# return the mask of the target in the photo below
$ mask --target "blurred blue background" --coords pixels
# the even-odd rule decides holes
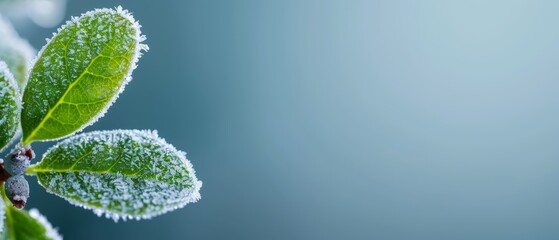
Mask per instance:
[[[69,0],[65,19],[95,8],[121,6],[130,10],[141,23],[151,49],[141,60],[130,85],[104,118],[86,130],[123,128],[155,129],[178,148],[187,151],[200,179],[204,181],[201,201],[148,221],[114,222],[73,206],[41,189],[33,180],[30,207],[38,207],[67,239],[559,239],[559,1],[448,1],[387,0],[383,1],[261,1],[119,1],[109,0],[81,1]],[[39,49],[55,29],[28,27],[19,32]],[[39,155],[53,143],[40,143],[36,150]]]

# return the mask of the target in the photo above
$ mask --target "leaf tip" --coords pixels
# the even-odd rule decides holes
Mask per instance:
[[[147,38],[141,32],[141,25],[134,18],[130,12],[119,6],[113,9],[105,8],[89,11],[78,17],[73,17],[62,26],[58,30],[42,49],[34,60],[32,64],[42,63],[41,67],[34,66],[29,78],[35,88],[26,88],[24,96],[25,105],[22,116],[22,122],[29,122],[34,123],[28,128],[29,124],[24,124],[23,144],[28,144],[34,141],[44,141],[55,140],[71,136],[82,131],[87,127],[93,124],[106,114],[108,110],[124,90],[126,85],[132,80],[132,71],[136,68],[140,57],[150,48],[142,42]],[[119,63],[126,67],[112,82],[118,81],[118,87],[111,88],[111,96],[104,97],[104,105],[96,108],[94,113],[87,115],[88,120],[75,124],[66,124],[69,130],[53,134],[38,128],[45,128],[43,124],[46,118],[51,116],[51,110],[61,112],[58,107],[60,100],[55,97],[61,98],[60,93],[68,90],[61,91],[54,94],[51,101],[36,101],[31,98],[46,91],[39,91],[42,86],[37,79],[56,79],[49,86],[61,85],[66,90],[69,80],[62,77],[56,78],[49,74],[40,74],[44,72],[48,73],[60,67],[59,61],[52,64],[46,60],[41,61],[38,59],[48,59],[50,55],[42,56],[47,52],[55,48],[56,44],[60,36],[66,34],[74,34],[78,40],[82,36],[99,36],[105,33],[113,37],[118,33],[119,39],[126,39],[128,58]],[[91,27],[92,23],[99,24],[95,29],[81,33],[82,27]],[[93,35],[90,31],[98,31],[99,33]],[[77,78],[71,78],[73,85]],[[119,28],[119,30],[109,30]],[[54,124],[45,124],[51,126]]]
[[[98,131],[72,136],[47,150],[37,168],[31,168],[37,173],[39,184],[46,188],[48,192],[63,197],[71,203],[84,208],[93,210],[96,215],[115,220],[142,219],[148,219],[183,207],[190,203],[197,202],[201,197],[200,190],[203,184],[196,176],[192,164],[187,160],[185,152],[178,150],[158,136],[157,130],[112,130],[108,131]],[[56,158],[58,163],[70,167],[65,169],[63,175],[60,168],[55,172],[51,171],[56,166],[51,164]],[[118,153],[119,158],[102,157],[108,153]],[[108,159],[107,164],[99,161],[92,162],[91,159]],[[74,194],[70,196],[66,194],[67,189],[75,189]],[[79,181],[83,183],[84,187],[72,184]],[[124,162],[119,162],[119,159],[128,159]],[[80,159],[79,164],[74,159]]]
[[[56,240],[63,240],[62,236],[58,233],[58,229],[53,227],[49,221],[35,208],[33,208],[29,210],[29,215],[43,225],[46,231],[46,236],[51,239]]]

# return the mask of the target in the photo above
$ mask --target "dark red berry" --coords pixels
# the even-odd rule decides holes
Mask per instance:
[[[16,176],[12,176],[6,180],[5,185],[5,191],[7,196],[14,206],[19,209],[25,207],[27,199],[29,198],[29,187],[28,183],[25,178],[21,174]]]
[[[11,200],[13,205],[17,208],[20,209],[24,208],[26,204],[26,201],[22,200]]]
[[[4,164],[2,164],[4,163],[0,164],[0,183],[5,182],[10,176],[10,175],[4,168]]]
[[[33,157],[33,153],[31,149],[23,147],[19,147],[7,156],[7,158],[4,162],[4,169],[12,176],[24,174],[30,164],[30,158],[28,157],[28,153]]]
[[[33,150],[29,147],[31,146],[27,146],[22,149],[25,151],[24,154],[26,156],[31,160],[35,158],[35,154]]]

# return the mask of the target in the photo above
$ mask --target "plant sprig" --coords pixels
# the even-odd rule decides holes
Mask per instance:
[[[191,163],[187,160],[184,152],[179,151],[159,137],[155,131],[123,130],[99,131],[74,135],[104,115],[128,83],[140,57],[149,48],[142,42],[146,39],[141,33],[139,24],[128,11],[118,7],[114,9],[98,9],[73,18],[60,28],[40,51],[31,65],[22,65],[21,61],[12,61],[8,59],[29,55],[30,49],[24,50],[6,40],[0,40],[0,148],[5,148],[16,138],[19,143],[0,165],[0,181],[5,187],[2,192],[3,199],[11,201],[13,206],[0,201],[0,216],[4,218],[3,239],[60,239],[59,234],[53,234],[51,225],[35,210],[28,212],[16,209],[25,207],[29,191],[23,174],[35,175],[40,183],[47,191],[78,205],[115,220],[122,219],[146,219],[179,208],[200,199],[201,182],[196,177]],[[35,165],[28,166],[33,157],[32,142],[57,140],[67,138],[50,148]],[[21,68],[30,69],[25,77],[14,78],[12,70]],[[17,34],[12,34],[11,39],[18,39]]]

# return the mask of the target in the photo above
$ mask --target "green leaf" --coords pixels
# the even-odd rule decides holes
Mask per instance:
[[[4,62],[0,61],[0,149],[4,149],[14,137],[17,132],[19,124],[19,113],[21,104],[18,87],[13,76]]]
[[[200,197],[199,190],[201,186],[201,182],[197,180],[194,170],[183,152],[179,151],[157,136],[156,132],[133,130],[115,130],[113,131],[100,131],[77,135],[69,138],[54,146],[45,153],[41,162],[29,168],[28,173],[36,174],[40,184],[50,192],[66,199],[72,203],[92,210],[99,215],[103,214],[116,220],[120,218],[129,219],[149,218],[184,206],[188,203],[197,201]]]
[[[4,229],[2,236],[4,240],[58,240],[62,238],[46,219],[46,218],[39,213],[36,209],[32,209],[28,212],[24,210],[20,210],[10,205],[5,208],[6,216]]]
[[[87,12],[78,18],[74,18],[61,28],[41,51],[31,71],[28,83],[23,96],[24,105],[21,116],[23,132],[23,144],[26,145],[37,140],[52,140],[61,138],[72,134],[91,124],[104,114],[108,108],[116,99],[128,81],[142,50],[147,49],[145,45],[139,43],[145,39],[140,33],[140,26],[127,11],[123,10],[119,7],[115,10],[104,9]]]
[[[5,239],[4,235],[5,231],[4,232],[5,227],[6,211],[6,206],[5,201],[9,201],[8,199],[4,198],[5,194],[5,190],[4,192],[3,187],[0,183],[0,188],[3,188],[0,191],[2,193],[2,197],[0,197],[0,223],[1,221],[0,228],[0,237],[1,235],[2,239]]]
[[[30,63],[34,57],[35,51],[29,44],[28,42],[20,38],[19,36],[8,21],[0,17],[0,36],[3,36],[0,40],[0,60],[1,60],[7,63],[8,67],[13,74],[18,84],[19,88],[23,91],[26,82],[26,75],[30,67]]]

